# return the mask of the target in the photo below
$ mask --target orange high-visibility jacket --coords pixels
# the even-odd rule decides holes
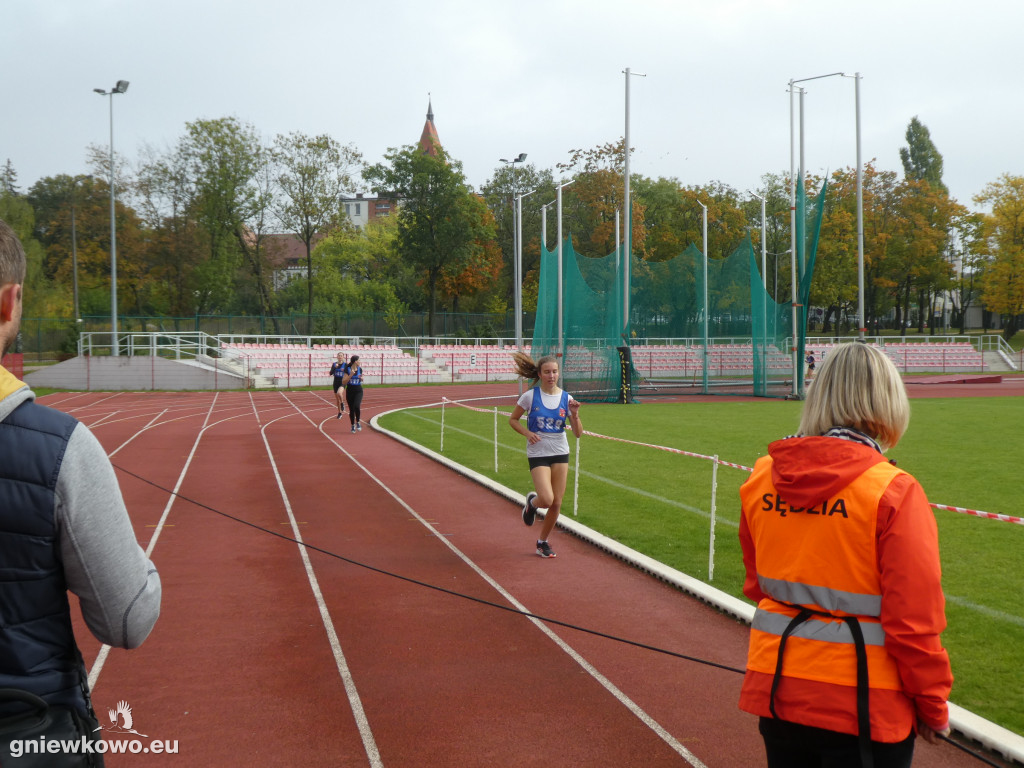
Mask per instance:
[[[855,616],[863,632],[868,663],[871,739],[893,743],[907,738],[917,718],[937,731],[948,725],[947,699],[953,682],[948,657],[939,640],[945,620],[935,519],[920,484],[868,445],[826,436],[790,438],[774,442],[741,489],[742,515],[739,530],[746,570],[744,593],[758,604],[752,624],[747,669],[740,698],[740,709],[768,718],[781,635],[801,607],[816,611],[786,639],[781,677],[774,699],[776,715],[783,720],[857,735],[856,656],[852,630],[839,616]]]

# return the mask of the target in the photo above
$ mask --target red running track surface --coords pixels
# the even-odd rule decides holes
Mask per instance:
[[[40,401],[73,414],[92,428],[114,460],[140,543],[151,550],[165,586],[162,616],[143,647],[104,655],[76,616],[76,630],[93,677],[95,708],[106,726],[106,711],[127,700],[144,748],[153,738],[178,742],[178,755],[107,755],[107,766],[616,766],[754,767],[765,763],[755,718],[736,709],[741,675],[528,618],[370,570],[358,563],[479,599],[736,668],[744,666],[747,627],[570,536],[557,534],[557,559],[544,561],[533,553],[533,531],[523,527],[518,507],[369,428],[353,436],[347,419],[336,420],[331,392],[259,392],[223,393],[58,393]],[[452,387],[367,388],[363,416],[453,396]],[[951,747],[919,745],[917,765],[964,768],[978,763]],[[457,387],[457,397],[505,396],[488,404],[512,407],[515,384]],[[321,551],[308,551],[308,564],[291,538],[296,533]]]

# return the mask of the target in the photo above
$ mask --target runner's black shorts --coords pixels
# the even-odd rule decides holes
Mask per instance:
[[[568,464],[569,458],[569,454],[563,454],[559,455],[534,457],[528,457],[529,466],[532,471],[533,468],[543,466],[550,467],[555,464]]]

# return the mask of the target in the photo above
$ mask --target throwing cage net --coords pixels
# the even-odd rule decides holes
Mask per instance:
[[[575,252],[570,237],[563,242],[559,269],[559,250],[542,249],[537,308],[531,354],[535,360],[546,354],[559,356],[564,388],[583,402],[633,402],[639,397],[688,394],[732,394],[779,397],[802,393],[806,314],[825,193],[824,186],[811,210],[807,210],[802,189],[797,194],[797,250],[798,296],[795,313],[793,302],[776,303],[767,292],[749,236],[724,259],[706,259],[694,244],[674,258],[660,263],[633,259],[628,277],[621,251],[597,259]],[[622,298],[628,280],[631,289],[628,319]]]

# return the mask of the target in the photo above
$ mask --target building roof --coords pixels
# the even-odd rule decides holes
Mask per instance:
[[[428,109],[426,117],[426,121],[419,142],[419,146],[422,152],[433,156],[437,156],[438,150],[442,146],[435,126],[433,121],[432,100],[428,97]]]
[[[305,243],[297,236],[293,234],[275,234],[266,236],[266,247],[269,260],[273,267],[277,269],[289,267],[304,266],[306,257],[306,250]],[[324,236],[318,233],[314,235],[311,245],[314,249]]]

